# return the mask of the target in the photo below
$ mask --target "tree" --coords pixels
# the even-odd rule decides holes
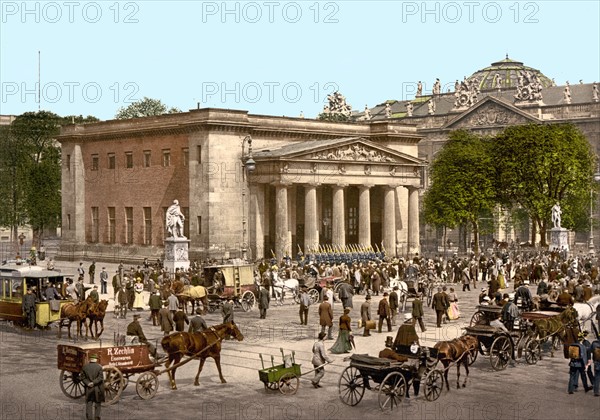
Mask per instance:
[[[423,209],[426,222],[437,226],[454,227],[463,223],[471,225],[475,243],[474,251],[479,254],[479,218],[482,213],[493,208],[495,203],[495,194],[493,181],[494,169],[489,150],[489,141],[466,131],[461,130],[450,133],[449,140],[437,155],[430,168],[430,177],[431,185],[425,194],[423,202]]]
[[[528,125],[508,127],[494,139],[493,158],[496,168],[495,182],[499,200],[506,206],[517,204],[526,210],[532,222],[532,234],[531,243],[535,243],[536,232],[546,232],[551,214],[551,208],[556,202],[560,202],[563,211],[562,226],[568,228],[576,228],[578,224],[585,223],[584,213],[587,209],[581,205],[589,199],[594,167],[594,156],[584,135],[572,124],[532,124]],[[547,246],[545,235],[541,234],[542,246]]]
[[[128,119],[166,114],[183,112],[177,108],[169,108],[159,100],[145,97],[144,98],[129,105],[129,106],[120,108],[115,116],[115,119]]]

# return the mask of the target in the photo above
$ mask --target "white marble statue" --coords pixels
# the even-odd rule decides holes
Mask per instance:
[[[429,115],[434,115],[435,113],[435,104],[432,97],[428,102],[428,111]]]
[[[558,202],[552,207],[551,211],[552,215],[552,221],[555,229],[556,228],[561,228],[561,217],[562,211],[560,207],[560,204]]]
[[[412,103],[410,102],[409,101],[406,105],[407,112],[407,116],[410,117],[414,116],[413,115],[413,109],[414,107]]]
[[[420,80],[417,85],[417,91],[416,96],[418,97],[422,96],[422,92],[423,88],[422,83]]]
[[[166,216],[166,224],[167,230],[173,238],[186,238],[183,234],[183,225],[185,218],[180,208],[178,200],[174,200],[172,205],[167,209]]]
[[[367,105],[365,105],[364,115],[364,119],[367,120],[371,120],[372,116],[370,111]]]
[[[385,114],[386,118],[391,118],[392,114],[391,109],[391,107],[389,103],[386,103],[385,106]]]
[[[596,83],[594,83],[592,87],[592,100],[595,102],[599,102],[599,96],[598,87]]]
[[[567,80],[564,90],[564,100],[566,104],[570,104],[571,102],[571,96],[570,85],[568,81]]]

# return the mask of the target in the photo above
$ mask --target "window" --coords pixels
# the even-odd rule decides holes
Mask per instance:
[[[188,166],[189,156],[189,149],[187,148],[183,148],[182,151],[182,157],[183,161],[182,162],[183,166]]]
[[[162,162],[162,166],[165,167],[169,167],[171,162],[171,158],[170,149],[163,149],[162,152],[163,157]]]
[[[152,216],[151,207],[145,207],[143,208],[144,218],[144,244],[147,245],[151,245],[152,243]]]
[[[203,146],[199,145],[197,147],[197,159],[198,163],[201,163],[202,151],[202,147]]]
[[[125,230],[125,243],[128,244],[132,244],[133,242],[133,208],[131,207],[125,207],[125,217],[126,221]]]
[[[126,168],[133,168],[133,156],[132,152],[127,152],[125,153],[126,159]]]
[[[198,235],[201,235],[202,233],[202,220],[201,216],[197,216],[197,231]]]
[[[66,167],[67,171],[70,171],[71,165],[71,155],[66,155]]]
[[[115,169],[116,165],[116,158],[114,153],[109,153],[108,156],[108,169]]]
[[[108,235],[107,242],[110,243],[115,243],[116,237],[116,229],[115,216],[116,212],[115,211],[115,207],[108,207]]]
[[[143,166],[146,167],[150,167],[151,165],[151,152],[150,150],[146,150],[142,153],[144,153],[144,161]]]
[[[187,238],[189,238],[189,207],[181,207],[181,211],[184,216],[183,231],[183,235]]]
[[[99,240],[99,208],[97,207],[92,207],[91,210],[91,242],[96,244]]]
[[[91,170],[93,171],[97,171],[99,166],[99,157],[97,154],[93,154],[92,156],[91,165]]]

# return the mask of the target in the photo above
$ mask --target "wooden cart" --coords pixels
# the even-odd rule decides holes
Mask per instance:
[[[132,375],[139,374],[136,383],[136,392],[141,399],[150,399],[154,397],[158,389],[157,366],[149,357],[148,348],[145,344],[137,344],[121,346],[101,346],[94,344],[77,346],[60,344],[57,348],[58,352],[57,365],[60,371],[59,382],[62,392],[68,397],[76,399],[82,397],[85,393],[85,387],[81,379],[81,373],[83,366],[89,362],[89,356],[96,353],[99,357],[98,363],[103,365],[105,394],[105,404],[112,404],[118,401],[122,392],[127,386]]]
[[[213,312],[220,309],[224,300],[233,300],[236,307],[240,307],[245,311],[249,311],[256,305],[257,299],[257,292],[254,279],[254,266],[251,264],[232,264],[230,265],[219,265],[207,266],[203,268],[204,286],[210,290],[208,296],[209,304],[208,311]]]
[[[279,390],[282,394],[289,395],[295,394],[299,386],[299,379],[302,375],[301,370],[301,365],[295,363],[295,352],[294,352],[286,357],[284,354],[283,349],[280,349],[282,354],[282,364],[274,365],[274,356],[271,356],[271,367],[264,368],[265,366],[262,353],[260,356],[262,369],[258,371],[259,375],[259,379],[263,382],[265,389],[270,390]]]

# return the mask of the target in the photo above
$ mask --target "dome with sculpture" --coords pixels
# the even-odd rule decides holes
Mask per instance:
[[[554,82],[539,70],[525,65],[521,62],[510,59],[507,54],[505,59],[491,64],[491,65],[472,74],[467,80],[477,80],[480,91],[495,89],[499,89],[499,83],[501,88],[516,88],[519,76],[523,72],[528,72],[536,76],[544,88],[555,86]]]

